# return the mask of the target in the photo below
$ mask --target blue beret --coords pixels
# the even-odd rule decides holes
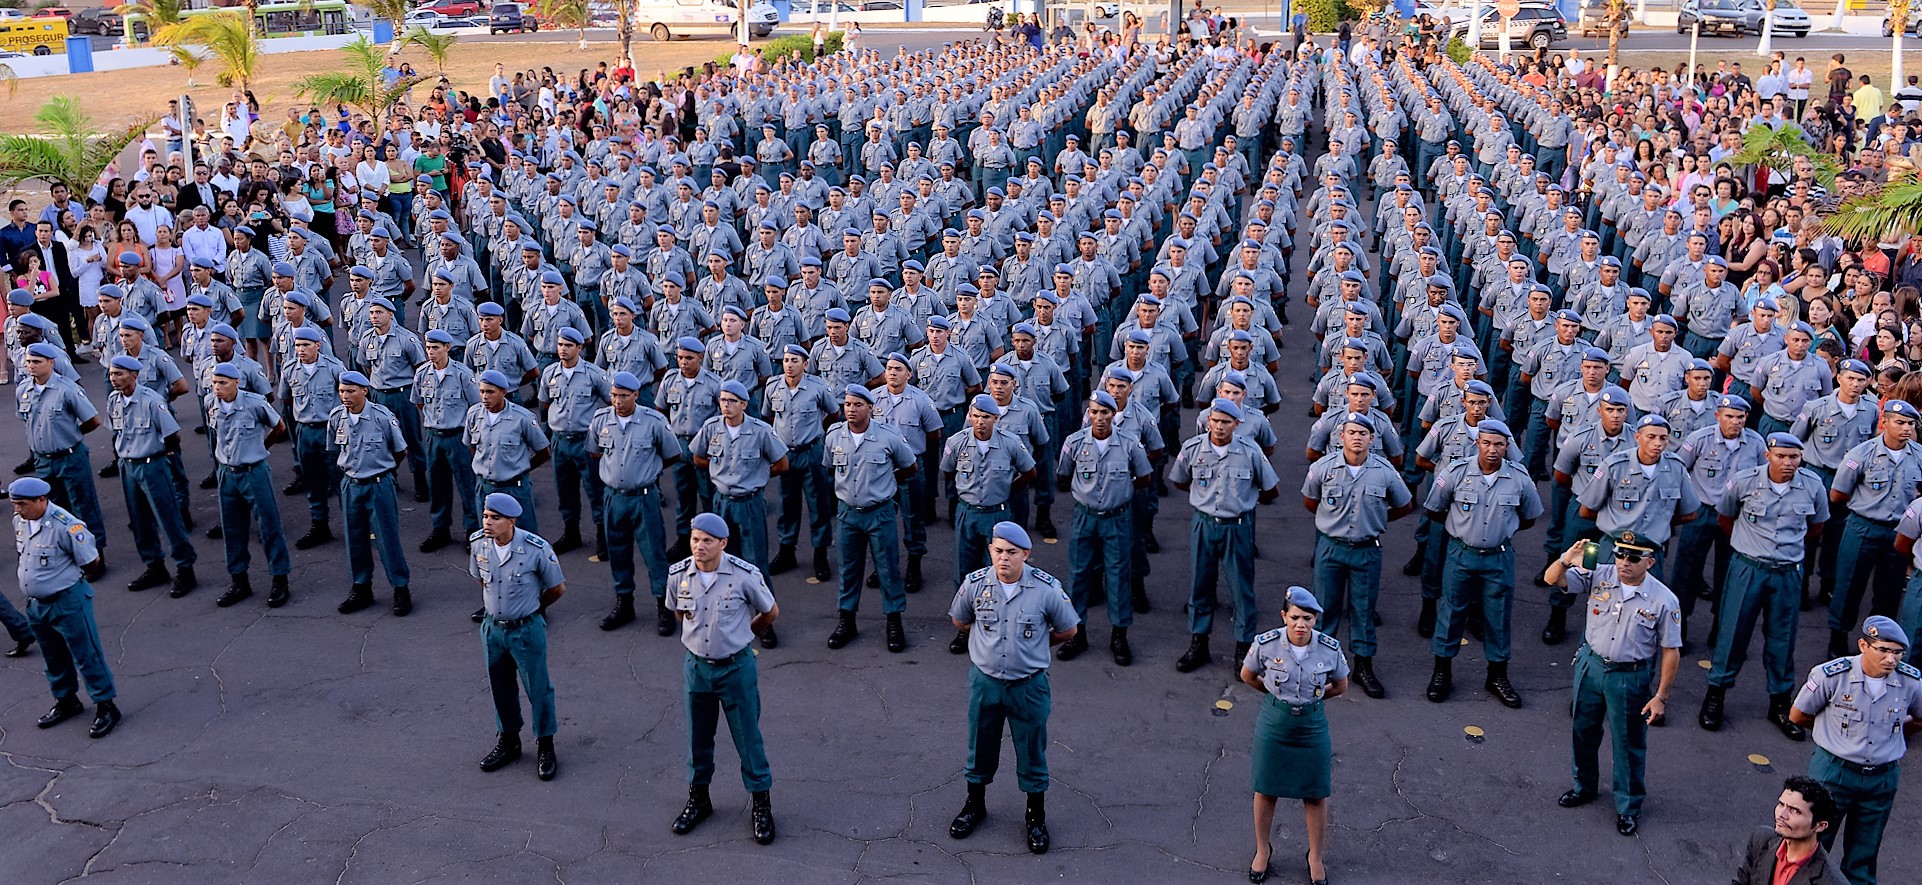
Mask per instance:
[[[9,498],[18,499],[27,499],[47,497],[51,492],[51,487],[49,483],[38,477],[29,476],[14,480],[8,487]]]
[[[1679,324],[1673,317],[1668,314],[1664,313],[1655,315],[1651,320],[1652,324],[1664,324],[1668,326],[1672,329],[1679,329]]]
[[[98,296],[116,299],[125,299],[125,292],[118,284],[108,283],[99,287]]]
[[[120,369],[137,374],[142,371],[143,366],[139,359],[125,354],[114,356],[110,363],[111,367]]]
[[[350,276],[370,280],[374,278],[372,270],[362,266],[357,265],[349,269]]]
[[[844,396],[851,396],[860,398],[870,403],[874,402],[873,394],[865,387],[859,384],[848,384],[844,391]]]
[[[1556,313],[1556,319],[1559,321],[1564,321],[1577,324],[1578,325],[1582,323],[1583,319],[1579,312],[1571,308],[1566,308]]]
[[[946,317],[938,315],[931,315],[927,320],[927,325],[930,329],[951,330],[951,323]]]
[[[1711,266],[1727,269],[1727,261],[1721,256],[1717,255],[1709,255],[1705,260],[1704,269]]]
[[[1803,442],[1797,437],[1790,433],[1782,432],[1769,433],[1766,441],[1768,447],[1773,448],[1779,447],[1800,450],[1804,447]]]
[[[210,334],[224,337],[237,341],[240,337],[234,327],[223,322],[214,324],[209,330]]]
[[[1004,414],[1004,409],[996,402],[992,396],[985,394],[978,394],[970,401],[970,408],[980,411],[998,418]]]
[[[1606,267],[1612,267],[1618,269],[1622,266],[1619,259],[1612,255],[1602,257],[1600,261],[1601,266]]]
[[[504,307],[499,303],[490,301],[481,303],[476,307],[477,315],[484,317],[490,316],[499,317],[503,317],[505,313]]]
[[[584,343],[584,335],[577,329],[570,326],[565,326],[557,334],[558,340],[578,345]]]
[[[1478,379],[1471,379],[1466,386],[1464,390],[1465,394],[1478,394],[1493,397],[1495,394],[1492,386],[1486,382]]]
[[[1247,379],[1245,373],[1231,369],[1223,374],[1221,381],[1232,385],[1244,390],[1248,388]],[[1364,381],[1360,375],[1352,383],[1363,383],[1372,387],[1372,382]]]
[[[1855,372],[1866,377],[1873,377],[1873,371],[1866,363],[1858,359],[1845,359],[1837,366],[1837,373],[1844,372]]]
[[[324,335],[319,329],[312,326],[304,326],[294,331],[294,339],[298,342],[302,341],[319,343],[326,340]],[[431,331],[428,340],[433,340]]]
[[[1118,362],[1110,364],[1103,374],[1103,379],[1117,379],[1132,385],[1136,382],[1137,378],[1136,374]]]
[[[239,225],[234,228],[234,232],[251,238],[255,236],[256,232],[249,225]],[[122,263],[125,263],[124,258]]]
[[[1480,421],[1476,426],[1478,433],[1496,434],[1513,440],[1514,435],[1512,431],[1504,422],[1491,418]]]
[[[117,256],[119,264],[138,266],[142,264],[142,258],[139,253],[131,251],[123,251]]]
[[[1884,641],[1896,643],[1906,648],[1910,646],[1910,640],[1903,628],[1895,621],[1884,616],[1875,615],[1866,619],[1862,631],[1864,638],[1873,641]]]
[[[282,301],[293,304],[298,305],[304,308],[311,309],[313,303],[311,298],[306,294],[299,290],[289,291],[284,297]]]
[[[729,536],[729,528],[725,520],[720,516],[711,512],[702,512],[693,517],[690,524],[692,530],[699,531],[718,540],[727,540]]]
[[[1913,405],[1904,400],[1896,399],[1890,399],[1882,405],[1882,415],[1898,415],[1913,418],[1918,418],[1918,411]]]
[[[782,356],[793,355],[806,359],[811,357],[807,349],[797,344],[787,344],[782,351]]]
[[[612,375],[611,384],[614,388],[632,391],[638,391],[642,389],[643,385],[638,376],[631,371],[623,370]]]
[[[143,333],[151,330],[150,326],[142,317],[131,315],[124,315],[120,324],[121,329],[128,329]]]
[[[362,387],[372,387],[371,382],[367,376],[359,371],[350,370],[342,373],[338,376],[339,383],[352,385]]]
[[[630,247],[623,243],[617,243],[610,250],[611,254],[626,257],[632,257],[632,251]]]
[[[1285,593],[1285,605],[1312,612],[1318,616],[1323,613],[1322,605],[1312,592],[1300,586],[1290,586]]]
[[[1090,404],[1100,406],[1111,410],[1117,410],[1118,406],[1112,396],[1104,390],[1095,390],[1090,397]]]
[[[737,380],[730,380],[722,383],[719,393],[733,396],[738,399],[745,401],[749,399],[749,394],[744,384]]]
[[[565,285],[565,278],[557,271],[550,270],[543,273],[541,283],[545,285]]]
[[[188,306],[196,306],[204,308],[211,308],[213,304],[212,300],[203,294],[196,294],[189,296],[186,302]]]
[[[237,380],[242,379],[242,373],[239,367],[231,362],[221,362],[214,367],[213,371],[216,376]]]
[[[1723,408],[1732,409],[1744,413],[1751,411],[1751,404],[1741,396],[1733,394],[1726,394],[1721,397],[1717,404],[1717,408]]]
[[[824,315],[824,321],[846,323],[851,322],[851,317],[847,311],[842,308],[836,307],[827,309]]]
[[[1242,418],[1242,409],[1238,404],[1228,398],[1214,398],[1210,405],[1211,410],[1219,412],[1239,422]]]
[[[1786,332],[1800,332],[1813,338],[1815,333],[1811,326],[1805,322],[1798,321],[1792,325],[1787,327]]]
[[[484,501],[484,509],[510,519],[518,519],[522,513],[521,503],[515,498],[507,494],[497,492],[487,495]]]
[[[690,352],[696,354],[704,354],[706,349],[703,343],[697,338],[689,336],[682,336],[677,339],[676,344],[676,349]]]
[[[370,233],[370,236],[376,238],[391,238],[390,232],[383,226],[375,226]]]
[[[373,296],[366,301],[369,308],[379,307],[390,312],[397,312],[393,302],[382,296]]]
[[[1690,360],[1684,372],[1700,371],[1713,371],[1713,367],[1707,360],[1700,358],[1695,358]]]
[[[1583,362],[1592,362],[1609,363],[1610,359],[1606,351],[1599,347],[1591,346],[1584,349],[1581,358]]]
[[[209,269],[211,270],[216,268],[216,264],[214,260],[205,256],[194,258],[191,262],[191,266],[198,268]]]
[[[1015,370],[1011,365],[1003,363],[996,363],[991,366],[988,373],[990,377],[997,375],[1005,376],[1018,382],[1020,380]]]
[[[1608,405],[1628,406],[1630,402],[1627,392],[1615,386],[1606,386],[1598,398],[1601,403]]]
[[[1026,530],[1016,523],[1011,521],[1002,521],[995,524],[992,530],[992,534],[995,539],[1001,540],[1025,550],[1032,550],[1032,542]]]
[[[498,370],[490,369],[482,372],[477,379],[479,383],[496,387],[505,390],[512,389],[513,386],[505,374]]]
[[[294,277],[296,273],[294,266],[290,263],[282,261],[274,264],[271,269],[273,275],[288,277]]]

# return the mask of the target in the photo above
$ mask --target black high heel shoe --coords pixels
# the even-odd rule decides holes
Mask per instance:
[[[1309,885],[1327,885],[1327,880],[1325,876],[1322,878],[1314,878],[1312,874],[1312,866],[1309,861],[1312,852],[1304,852],[1304,865],[1309,867]]]

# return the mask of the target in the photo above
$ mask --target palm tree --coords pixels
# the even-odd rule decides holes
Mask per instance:
[[[1619,42],[1621,38],[1624,24],[1630,16],[1627,0],[1607,0],[1605,7],[1604,23],[1608,30],[1608,51],[1606,64],[1610,69],[1617,68],[1618,62]]]
[[[1795,123],[1786,123],[1780,126],[1752,125],[1743,133],[1742,150],[1727,159],[1735,166],[1763,166],[1787,176],[1792,172],[1796,158],[1805,158],[1814,168],[1818,179],[1826,186],[1833,186],[1839,169],[1833,157],[1820,151],[1811,143],[1806,133]]]
[[[374,17],[390,21],[394,34],[391,51],[398,51],[403,41],[402,29],[405,18],[412,8],[411,0],[365,0],[364,4]]]
[[[258,71],[262,54],[260,40],[252,17],[237,8],[193,16],[156,34],[154,40],[157,45],[171,48],[179,60],[191,70],[206,60],[216,61],[221,66],[215,82],[224,87],[237,86],[248,90]]]
[[[145,18],[148,32],[148,42],[157,43],[160,36],[169,29],[182,23],[184,19],[182,12],[185,7],[183,0],[131,0],[122,11],[129,13],[137,13]],[[130,43],[133,34],[128,33]]]
[[[1849,197],[1833,212],[1822,219],[1825,232],[1852,242],[1875,243],[1898,238],[1905,234],[1912,236],[1922,234],[1922,182],[1913,171],[1893,175],[1885,186]]]
[[[458,40],[458,34],[435,34],[423,28],[416,28],[406,34],[403,40],[405,44],[419,47],[427,53],[436,66],[437,72],[444,75],[446,65],[452,48]]]
[[[586,50],[585,30],[591,16],[588,0],[536,0],[536,8],[543,24],[550,24],[558,28],[575,27],[579,32],[579,45],[582,50]]]
[[[633,41],[637,0],[614,0],[613,4],[617,19],[617,34],[621,49],[622,67],[633,68],[631,45]]]
[[[15,186],[30,180],[64,184],[74,193],[85,194],[100,178],[102,173],[129,144],[143,137],[157,118],[149,116],[137,119],[119,129],[105,130],[83,110],[78,100],[72,95],[57,95],[50,98],[33,115],[39,131],[34,134],[0,134],[0,186]]]
[[[10,66],[0,62],[0,83],[4,83],[9,97],[16,96],[18,88],[18,76],[16,71]]]
[[[385,73],[386,61],[379,46],[363,35],[340,50],[348,57],[344,70],[324,72],[305,77],[293,84],[297,94],[305,95],[318,103],[331,105],[344,104],[361,112],[371,119],[378,121],[414,87],[429,78],[418,76],[400,76],[390,83]]]

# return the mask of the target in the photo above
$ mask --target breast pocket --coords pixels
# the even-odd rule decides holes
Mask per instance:
[[[1013,628],[1021,640],[1033,640],[1038,633],[1045,633],[1045,626],[1039,617],[1034,615],[1020,615],[1015,618]]]

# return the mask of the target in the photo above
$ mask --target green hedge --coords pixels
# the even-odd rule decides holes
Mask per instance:
[[[1308,15],[1309,30],[1313,33],[1334,33],[1342,21],[1355,19],[1359,17],[1344,0],[1301,0],[1295,9]]]
[[[796,57],[805,62],[813,62],[814,50],[811,34],[803,33],[787,35],[770,40],[761,45],[762,58],[771,65],[790,57]],[[825,52],[832,54],[839,52],[843,45],[843,31],[833,31],[827,35],[824,45]],[[733,51],[716,56],[716,63],[723,65],[731,64]]]
[[[1445,48],[1446,55],[1457,64],[1465,64],[1472,58],[1473,50],[1461,38],[1451,38]]]

